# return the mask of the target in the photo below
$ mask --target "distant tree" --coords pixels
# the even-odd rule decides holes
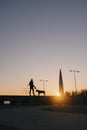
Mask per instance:
[[[76,91],[72,91],[72,95],[71,93],[72,96],[77,96],[77,92]]]
[[[72,94],[70,92],[66,91],[65,94],[65,96],[70,96]]]
[[[80,93],[81,96],[87,96],[87,89],[82,89]]]

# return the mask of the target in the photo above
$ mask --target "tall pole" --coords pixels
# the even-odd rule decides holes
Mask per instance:
[[[43,82],[43,89],[45,92],[45,82],[48,82],[48,80],[39,80]]]
[[[59,77],[59,92],[62,96],[64,93],[64,89],[63,84],[62,73],[60,68]]]
[[[76,92],[77,94],[77,89],[76,78],[76,73],[80,72],[76,70],[69,70],[69,72],[73,72],[74,76],[74,79]]]

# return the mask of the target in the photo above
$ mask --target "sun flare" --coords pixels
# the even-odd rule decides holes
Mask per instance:
[[[60,93],[57,93],[56,96],[60,96]]]

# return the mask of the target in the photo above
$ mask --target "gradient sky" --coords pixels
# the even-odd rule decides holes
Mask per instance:
[[[81,73],[76,73],[77,83],[77,89],[79,90],[87,88],[87,1],[85,0],[0,0],[0,94],[29,94],[25,92],[25,88],[28,88],[27,84],[32,77],[35,85],[39,89],[43,89],[43,84],[39,80],[48,80],[45,86],[46,93],[55,95],[58,91],[59,79],[59,70],[61,67],[63,78],[64,90],[70,91],[75,90],[73,73],[70,73],[69,70],[72,69],[79,70]]]

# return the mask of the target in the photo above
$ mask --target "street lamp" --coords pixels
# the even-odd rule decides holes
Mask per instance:
[[[69,72],[73,72],[74,76],[74,79],[76,92],[77,94],[77,90],[76,81],[76,73],[80,72],[77,70],[69,70]]]
[[[48,80],[39,80],[43,82],[43,89],[45,92],[45,82],[48,82]]]

